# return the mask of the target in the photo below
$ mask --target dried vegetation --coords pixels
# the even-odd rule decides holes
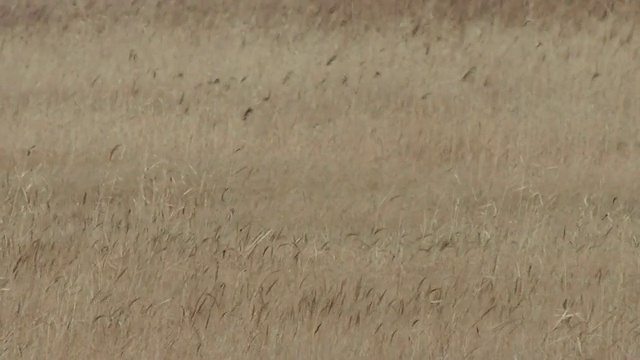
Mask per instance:
[[[433,359],[623,359],[639,357],[640,244],[638,204],[640,163],[638,39],[633,35],[638,3],[591,1],[352,1],[60,1],[34,1],[6,1],[1,8],[0,97],[0,353],[3,358],[122,358]]]

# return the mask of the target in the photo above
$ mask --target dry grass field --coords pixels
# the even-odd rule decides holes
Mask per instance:
[[[345,1],[295,0],[218,1],[121,0],[73,1],[14,0],[0,6],[0,359],[640,359],[640,60],[635,25],[640,13],[635,3],[592,1],[455,1]]]

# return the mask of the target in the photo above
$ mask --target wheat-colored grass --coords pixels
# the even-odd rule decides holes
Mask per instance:
[[[423,7],[381,1],[347,5],[326,1],[212,2],[208,8],[201,2],[109,2],[105,0],[85,4],[25,2],[1,8],[0,97],[0,354],[1,358],[96,359],[248,359],[631,359],[640,356],[640,246],[639,181],[640,163],[638,46],[629,5],[618,12],[595,1],[580,9],[533,2],[531,8],[492,7],[490,2],[431,2]]]

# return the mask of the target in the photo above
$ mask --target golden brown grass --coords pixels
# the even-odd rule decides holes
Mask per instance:
[[[569,32],[562,22],[538,18],[524,24],[480,2],[434,2],[404,11],[386,1],[312,13],[332,2],[299,2],[294,12],[280,2],[213,2],[209,11],[192,4],[137,2],[133,5],[104,1],[81,7],[67,3],[51,8],[34,1],[4,9],[0,61],[0,199],[0,352],[3,358],[121,358],[434,359],[631,359],[640,356],[639,199],[638,56],[633,24],[621,17],[576,15],[578,27]],[[408,15],[432,6],[457,14],[461,5],[469,17],[435,17],[428,21]]]

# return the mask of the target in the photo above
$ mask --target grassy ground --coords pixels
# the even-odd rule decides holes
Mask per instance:
[[[431,2],[421,5],[382,1],[334,6],[336,1],[183,2],[104,2],[86,4],[22,2],[0,8],[0,304],[0,353],[3,358],[67,358],[348,359],[630,359],[640,356],[640,260],[639,181],[640,164],[638,40],[634,36],[632,5],[546,3],[498,8],[490,2]]]

